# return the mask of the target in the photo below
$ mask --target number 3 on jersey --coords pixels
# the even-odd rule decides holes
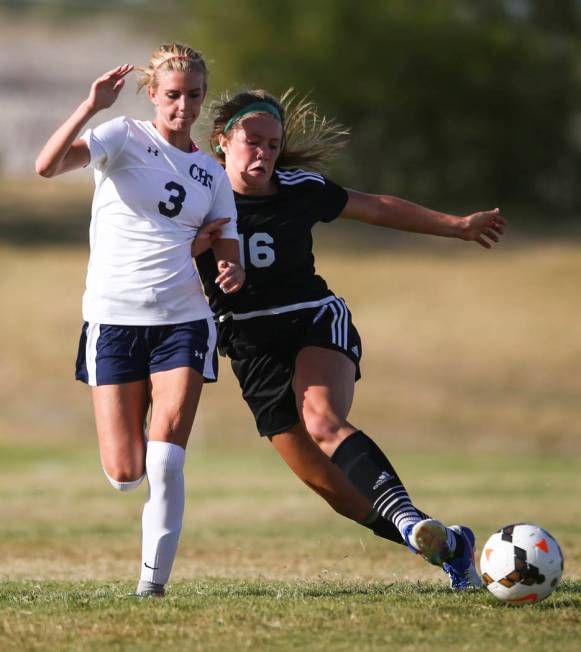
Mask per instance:
[[[239,233],[240,255],[242,267],[246,266],[247,251],[248,253],[248,258],[252,266],[259,268],[269,267],[275,262],[275,251],[270,245],[274,244],[274,239],[268,233],[255,233],[248,238],[247,242],[243,235]]]
[[[169,191],[170,195],[166,203],[161,201],[158,204],[158,209],[161,214],[169,218],[173,218],[177,216],[182,209],[186,196],[186,192],[183,186],[173,181],[171,181],[165,184],[165,189]]]

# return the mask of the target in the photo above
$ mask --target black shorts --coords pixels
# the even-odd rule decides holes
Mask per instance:
[[[268,436],[287,431],[300,421],[296,405],[296,400],[292,385],[296,356],[301,349],[308,346],[316,346],[341,352],[354,362],[356,369],[355,381],[361,377],[359,364],[362,352],[361,341],[344,301],[335,297],[329,297],[324,305],[275,315],[261,316],[240,320],[228,319],[219,325],[219,347],[221,354],[230,357],[233,370],[239,381],[243,397],[252,411],[260,436]]]

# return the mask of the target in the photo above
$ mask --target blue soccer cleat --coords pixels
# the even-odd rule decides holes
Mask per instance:
[[[451,554],[448,544],[448,536],[447,529],[441,522],[434,519],[425,519],[413,524],[411,524],[404,529],[404,539],[409,549],[413,552],[422,556],[430,563],[437,566],[443,567],[444,563],[449,559]]]
[[[475,548],[475,537],[471,529],[464,526],[454,525],[449,528],[463,539],[464,545],[464,550],[461,556],[450,559],[443,564],[443,570],[450,576],[450,587],[455,591],[459,591],[469,589],[476,589],[482,587],[483,585],[475,566],[474,552]]]

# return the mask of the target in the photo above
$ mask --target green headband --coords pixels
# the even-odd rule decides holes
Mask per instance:
[[[267,102],[259,101],[250,104],[244,107],[228,120],[222,132],[224,135],[243,117],[251,113],[260,113],[265,112],[270,114],[276,118],[282,124],[282,117],[280,111],[275,106]],[[220,145],[216,145],[215,149],[217,153],[222,153],[222,149]]]

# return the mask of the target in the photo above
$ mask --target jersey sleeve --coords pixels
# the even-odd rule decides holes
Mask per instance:
[[[348,200],[348,194],[346,190],[326,177],[322,177],[324,183],[317,183],[316,201],[316,205],[314,213],[316,217],[316,221],[325,222],[331,222],[339,216],[345,207]]]
[[[102,171],[114,161],[120,154],[126,142],[129,135],[129,123],[126,117],[119,117],[100,125],[93,129],[87,129],[80,138],[87,143],[91,155],[90,166],[98,170]]]
[[[228,177],[220,166],[214,193],[212,205],[204,221],[205,224],[214,220],[227,217],[231,218],[229,222],[221,228],[223,239],[233,239],[238,240],[237,221],[237,212],[233,192]]]

